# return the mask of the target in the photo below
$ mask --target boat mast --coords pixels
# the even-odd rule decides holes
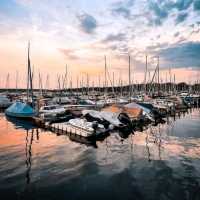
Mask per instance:
[[[27,82],[27,103],[29,98],[29,91],[30,93],[31,91],[32,105],[33,103],[33,92],[32,77],[33,77],[31,69],[30,54],[30,40],[28,43],[28,67]],[[30,86],[30,92],[29,90],[29,85]]]
[[[98,80],[99,90],[99,95],[101,92],[101,78],[99,74],[98,76]]]
[[[160,91],[160,72],[159,59],[159,55],[157,59],[157,65],[158,69],[157,73],[158,71],[158,95]]]
[[[87,72],[86,76],[87,90],[87,94],[89,100],[89,74]]]
[[[42,76],[39,70],[39,86],[41,97],[43,94],[43,89]]]
[[[78,94],[79,86],[79,76],[77,76],[77,92]]]
[[[113,95],[115,95],[115,76],[113,71],[113,77],[111,78],[113,78],[112,82],[113,88]]]
[[[68,71],[67,67],[67,63],[66,65],[65,74],[63,82],[63,90],[66,90],[67,88],[67,79],[68,81],[67,76]]]
[[[8,72],[6,79],[6,88],[8,91],[10,84],[9,85],[10,80],[9,82],[10,76],[10,74]]]
[[[131,100],[131,73],[130,60],[130,55],[128,56],[129,62],[129,100]]]
[[[49,89],[49,74],[47,74],[46,79],[46,84],[45,89],[46,87],[46,94]]]
[[[169,67],[169,77],[170,81],[169,88],[170,94],[171,92],[171,88],[172,90],[171,83],[172,85],[171,81],[172,83],[171,71],[171,67]]]
[[[104,71],[105,69],[104,73],[105,83],[104,81],[105,93],[105,99],[106,101],[107,89],[107,63],[106,56],[104,56],[105,63],[105,67]]]
[[[27,101],[28,103],[29,93],[29,84],[30,78],[29,80],[30,76],[29,78],[30,72],[30,60],[29,56],[30,46],[30,40],[28,43],[28,63],[27,76]]]
[[[176,94],[176,78],[174,73],[174,94]]]
[[[18,69],[16,72],[16,87],[15,85],[16,89],[16,93],[17,92],[18,86]]]
[[[144,83],[145,95],[147,92],[147,69],[148,71],[147,66],[147,53],[145,56],[145,74]]]

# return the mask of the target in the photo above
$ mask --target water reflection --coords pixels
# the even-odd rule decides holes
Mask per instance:
[[[29,184],[31,180],[31,175],[30,177],[32,162],[32,147],[34,139],[34,131],[36,130],[36,137],[38,141],[39,139],[39,133],[38,129],[32,129],[30,132],[30,134],[29,134],[29,130],[26,130],[26,149],[25,147],[26,155],[26,165],[27,169],[26,174],[26,183]]]
[[[36,128],[33,123],[33,122],[30,121],[17,118],[5,116],[7,120],[13,124],[16,129],[20,129],[29,130],[35,128]]]
[[[23,119],[14,118],[6,116],[6,119],[13,124],[16,129],[21,129],[25,130],[26,133],[25,138],[25,150],[26,162],[25,160],[26,166],[26,183],[27,185],[31,183],[31,177],[32,159],[32,147],[34,140],[34,136],[36,137],[36,141],[39,141],[39,129],[34,126],[32,122],[28,121],[24,121]]]
[[[167,123],[148,127],[142,132],[137,132],[129,134],[127,139],[121,137],[117,132],[112,134],[104,140],[97,142],[98,148],[95,148],[71,141],[67,136],[63,135],[58,136],[55,134],[34,128],[22,128],[22,124],[10,124],[1,117],[0,124],[1,129],[0,140],[0,178],[0,193],[7,199],[117,199],[132,199],[163,200],[170,199],[174,200],[181,199],[186,200],[190,199],[195,200],[200,199],[200,138],[199,134],[200,122],[200,112],[195,110],[191,113],[186,113],[178,119],[169,118]]]

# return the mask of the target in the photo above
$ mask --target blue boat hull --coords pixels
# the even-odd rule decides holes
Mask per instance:
[[[14,113],[7,111],[4,113],[8,116],[18,118],[31,118],[35,116],[35,113]]]

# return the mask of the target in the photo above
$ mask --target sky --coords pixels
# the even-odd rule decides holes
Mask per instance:
[[[67,66],[68,72],[68,88],[71,83],[74,88],[82,82],[86,85],[86,78],[88,73],[90,86],[104,83],[104,55],[107,59],[107,65],[110,81],[114,75],[115,85],[119,84],[119,79],[122,79],[124,84],[128,83],[128,55],[131,55],[131,78],[133,83],[140,83],[144,81],[145,61],[145,55],[147,55],[148,61],[148,67],[151,80],[157,61],[157,55],[160,59],[161,82],[169,81],[169,68],[171,68],[171,72],[176,78],[176,82],[184,81],[189,83],[193,83],[200,79],[200,0],[89,0],[0,0],[0,87],[26,87],[27,51],[28,40],[31,44],[31,62],[34,73],[34,86],[38,88],[39,82],[39,73],[41,76],[42,87],[58,88],[58,78],[61,83]]]

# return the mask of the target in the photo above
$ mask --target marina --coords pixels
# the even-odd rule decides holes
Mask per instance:
[[[0,163],[2,167],[0,174],[1,178],[0,183],[0,191],[5,199],[56,199],[64,195],[74,199],[82,197],[94,200],[96,194],[100,196],[96,199],[131,199],[132,194],[138,199],[166,199],[170,195],[170,199],[176,199],[182,195],[184,199],[199,199],[200,183],[199,153],[200,91],[200,84],[185,84],[185,88],[179,87],[181,83],[170,83],[170,88],[160,89],[168,83],[160,83],[159,64],[157,64],[151,83],[146,83],[135,85],[129,81],[129,85],[117,87],[107,85],[107,69],[105,56],[105,84],[103,88],[91,87],[88,82],[87,88],[64,88],[43,91],[33,88],[33,77],[30,56],[30,43],[28,43],[27,76],[27,88],[18,90],[14,89],[2,89],[0,101],[1,114],[0,119]],[[188,161],[194,163],[191,176],[187,181],[183,180],[191,170],[184,163]],[[178,174],[178,181],[172,171],[183,170],[179,167],[186,167],[186,171]],[[155,184],[146,186],[145,180],[152,181],[152,177]],[[165,182],[172,191],[169,195],[165,189]],[[34,158],[34,143],[36,143],[38,150]],[[116,181],[120,181],[120,193],[118,193]],[[70,190],[62,188],[72,184]],[[130,55],[129,57],[129,80],[130,78]],[[88,180],[82,180],[82,169],[84,172],[83,176]],[[101,183],[94,182],[94,178],[98,179]],[[25,158],[22,154],[25,146]],[[174,161],[176,166],[181,169],[174,168]],[[138,179],[142,178],[142,185]],[[152,193],[152,189],[159,192]],[[110,189],[116,190],[113,194]],[[182,191],[184,186],[186,193]],[[90,171],[84,170],[89,167]],[[138,170],[139,166],[143,171]],[[170,181],[166,176],[171,177]],[[85,153],[89,152],[89,157]],[[23,159],[25,163],[25,169],[23,163]],[[41,141],[40,137],[45,138]],[[151,177],[152,173],[156,176]],[[49,180],[54,184],[52,186]]]
[[[74,1],[64,0],[55,1],[39,0],[0,0],[0,191],[1,199],[6,200],[146,200],[200,200],[200,11],[200,0],[109,0],[105,1],[95,0],[78,0]]]

